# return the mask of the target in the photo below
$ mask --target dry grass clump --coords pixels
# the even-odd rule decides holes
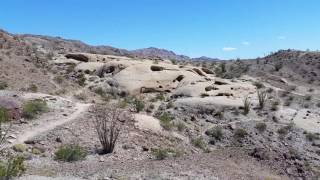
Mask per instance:
[[[13,177],[17,177],[22,175],[25,171],[26,169],[24,164],[24,160],[25,160],[22,156],[19,156],[15,157],[11,157],[7,160],[6,161],[2,160],[0,162],[0,179],[7,180],[13,179]]]
[[[152,148],[152,153],[154,156],[156,160],[163,160],[169,157],[178,157],[182,155],[182,152],[172,149],[166,148],[154,148],[153,150]]]
[[[267,126],[265,123],[261,122],[259,123],[257,123],[255,127],[258,131],[262,133],[263,132],[266,130]]]
[[[172,121],[172,119],[168,113],[163,113],[163,114],[158,117],[158,118],[160,121],[160,125],[166,130],[170,130],[172,129],[174,125]]]
[[[202,137],[198,137],[196,138],[195,138],[191,140],[191,144],[196,147],[203,150],[206,150],[207,146],[207,145],[203,138]]]
[[[241,128],[237,128],[239,129],[235,129],[234,133],[234,137],[237,139],[241,139],[245,138],[248,134],[246,130]]]
[[[251,103],[249,98],[247,97],[246,96],[243,102],[244,104],[243,110],[244,108],[243,114],[246,115],[248,114],[251,108]]]
[[[206,131],[205,134],[209,136],[214,138],[216,140],[221,140],[223,137],[223,131],[221,127],[219,126],[217,126],[213,128]]]
[[[259,91],[258,89],[257,93],[259,104],[259,108],[262,109],[263,109],[267,100],[267,92],[265,91]]]
[[[78,145],[67,145],[60,147],[55,153],[55,160],[63,161],[68,162],[72,162],[81,160],[85,158],[87,154],[85,150],[83,150],[83,148]]]
[[[47,112],[49,109],[47,105],[46,101],[39,99],[34,99],[36,100],[31,100],[26,102],[23,104],[23,108],[22,117],[26,118],[27,119],[32,119],[36,118],[36,116],[41,114]]]
[[[4,81],[0,81],[0,90],[3,90],[7,88],[8,86],[9,85],[5,82]]]
[[[263,83],[259,82],[255,82],[252,84],[258,88],[256,89],[260,89],[265,87]]]

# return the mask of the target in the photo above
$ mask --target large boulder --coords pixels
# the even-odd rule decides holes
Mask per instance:
[[[83,62],[88,62],[89,60],[90,59],[86,56],[82,54],[68,54],[64,56],[67,57],[65,58],[77,60]]]

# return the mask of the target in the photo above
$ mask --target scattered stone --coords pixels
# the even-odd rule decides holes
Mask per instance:
[[[314,140],[312,144],[312,146],[315,146],[320,148],[320,140]]]
[[[31,150],[32,154],[38,155],[42,153],[42,151],[37,148],[33,147],[35,148],[32,148],[32,152]]]
[[[15,150],[17,152],[25,152],[27,150],[27,146],[24,144],[17,144],[13,146],[13,150]]]
[[[26,144],[34,144],[38,143],[34,140],[27,140],[23,142]]]
[[[99,160],[99,162],[104,162],[105,161],[104,157],[100,157]]]
[[[8,139],[7,142],[9,142],[11,144],[16,141],[13,139]]]
[[[142,146],[142,150],[145,151],[149,151],[149,148],[145,146]]]
[[[16,136],[12,134],[13,135],[9,135],[8,138],[14,139],[18,138]]]
[[[86,56],[82,54],[68,54],[64,56],[67,57],[65,58],[77,60],[83,62],[88,62],[89,60],[90,59]]]
[[[133,145],[125,144],[122,146],[122,148],[127,150],[128,149],[135,149],[135,147]]]

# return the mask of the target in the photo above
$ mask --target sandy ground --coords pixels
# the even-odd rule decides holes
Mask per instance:
[[[36,99],[46,99],[50,112],[46,113],[30,123],[21,125],[22,126],[17,126],[13,125],[11,132],[9,132],[9,142],[8,146],[12,146],[12,145],[21,143],[45,132],[53,129],[77,118],[78,116],[87,111],[91,104],[75,103],[70,100],[65,98],[38,93],[26,93],[21,96],[25,100]]]
[[[21,133],[19,135],[15,141],[11,144],[18,144],[30,139],[40,134],[55,128],[56,127],[62,125],[67,122],[71,121],[78,117],[81,113],[85,112],[90,106],[90,104],[86,104],[76,103],[75,108],[75,112],[74,112],[65,118],[63,119],[52,120],[51,122],[47,123],[40,123],[38,126],[29,128],[30,129],[23,129],[25,130]]]

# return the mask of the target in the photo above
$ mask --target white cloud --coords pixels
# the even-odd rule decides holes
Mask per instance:
[[[281,40],[285,40],[286,38],[286,36],[278,36],[277,39]]]
[[[237,48],[231,47],[225,47],[221,49],[224,50],[222,51],[228,52],[237,50]]]
[[[249,46],[251,43],[247,41],[244,41],[240,44],[247,46]]]

